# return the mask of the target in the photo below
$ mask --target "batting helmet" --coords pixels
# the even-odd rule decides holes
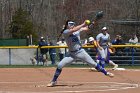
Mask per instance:
[[[89,42],[94,41],[94,38],[93,37],[89,37]]]

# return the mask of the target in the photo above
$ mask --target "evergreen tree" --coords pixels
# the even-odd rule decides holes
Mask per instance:
[[[34,27],[32,21],[30,19],[28,12],[23,10],[24,9],[19,8],[15,13],[16,14],[12,16],[12,22],[11,23],[8,31],[12,34],[12,38],[19,38],[17,39],[21,38],[19,39],[25,38],[30,35],[31,35],[35,38],[37,38],[37,35],[33,30]]]

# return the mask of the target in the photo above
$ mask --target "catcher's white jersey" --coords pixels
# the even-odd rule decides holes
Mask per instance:
[[[100,47],[101,45],[104,49],[105,46],[107,46],[107,42],[110,40],[110,36],[107,32],[105,36],[103,33],[101,33],[96,36],[96,40],[99,41]]]

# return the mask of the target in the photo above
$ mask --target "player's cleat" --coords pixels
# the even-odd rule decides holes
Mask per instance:
[[[98,70],[94,68],[90,68],[91,71],[96,71]]]
[[[118,69],[118,65],[116,63],[115,65],[112,69],[112,70],[116,70],[117,67]]]
[[[47,86],[48,87],[54,87],[56,84],[56,82],[52,82],[54,81],[50,82]]]
[[[114,74],[109,72],[108,71],[106,76],[108,76],[112,78],[114,77]]]

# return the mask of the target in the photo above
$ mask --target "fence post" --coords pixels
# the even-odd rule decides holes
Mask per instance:
[[[132,67],[134,64],[134,47],[132,47]]]
[[[9,47],[9,65],[11,65],[11,49]]]
[[[65,57],[67,52],[67,48],[65,48],[65,52],[64,57]]]
[[[37,61],[37,66],[39,63],[39,58],[38,51],[38,47],[37,49],[36,55]]]

